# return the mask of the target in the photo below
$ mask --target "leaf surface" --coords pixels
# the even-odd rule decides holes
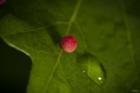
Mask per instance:
[[[136,88],[133,86],[138,79],[139,78],[138,73],[140,73],[138,70],[138,55],[137,50],[139,50],[136,39],[131,36],[135,36],[139,29],[140,29],[138,25],[140,24],[138,20],[140,20],[138,14],[133,13],[134,4],[139,1],[127,0],[114,0],[116,1],[108,0],[56,0],[16,0],[10,0],[9,3],[10,10],[9,8],[10,14],[4,17],[0,21],[0,36],[11,46],[23,52],[28,55],[31,59],[33,64],[28,87],[27,93],[131,93],[131,90]],[[105,71],[106,77],[103,83],[103,85],[99,86],[96,84],[96,80],[94,80],[89,77],[87,72],[83,72],[85,69],[80,66],[79,58],[82,59],[82,55],[87,53],[91,54],[99,59]],[[71,34],[77,38],[78,42],[78,48],[75,53],[70,54],[64,53],[62,49],[59,46],[59,42],[62,36],[66,35]],[[90,76],[94,76],[92,70],[93,69],[90,64]],[[99,71],[95,72],[95,76],[101,73],[99,67]]]

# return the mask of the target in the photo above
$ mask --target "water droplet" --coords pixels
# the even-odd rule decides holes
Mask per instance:
[[[89,78],[99,85],[102,85],[105,79],[105,71],[100,61],[94,56],[88,53],[87,53],[83,55],[79,58],[79,60],[81,64],[83,69],[84,69],[83,72],[86,73]]]

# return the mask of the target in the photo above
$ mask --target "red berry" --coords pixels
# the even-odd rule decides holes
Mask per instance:
[[[0,0],[0,6],[6,3],[6,0]]]
[[[65,52],[71,53],[75,51],[77,47],[77,41],[75,37],[70,35],[66,36],[64,36],[61,41],[61,46]]]

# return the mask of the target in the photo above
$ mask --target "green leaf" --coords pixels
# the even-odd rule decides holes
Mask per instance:
[[[140,8],[137,4],[140,1],[136,0],[72,0],[34,0],[8,0],[9,13],[6,17],[5,15],[0,21],[0,35],[7,44],[21,51],[26,54],[31,58],[32,62],[32,69],[28,86],[27,93],[130,93],[134,90],[140,91],[139,86],[140,85],[139,78],[140,71],[139,70],[139,43],[138,45],[139,37],[139,30],[140,18],[138,13]],[[70,54],[64,53],[62,49],[59,46],[59,42],[62,36],[66,35],[71,34],[77,38],[78,42],[78,47],[76,52]],[[90,63],[88,57],[85,57],[84,65],[82,62],[82,55],[87,53],[98,59],[91,58]],[[98,82],[95,78],[101,75],[104,79],[104,82]],[[83,71],[85,68],[86,72]],[[81,68],[81,64],[83,65]],[[101,86],[97,86],[101,84]]]

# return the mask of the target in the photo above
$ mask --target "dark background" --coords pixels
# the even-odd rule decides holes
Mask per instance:
[[[5,43],[4,42],[1,38],[0,41],[0,93],[25,93],[26,91],[26,89],[28,81],[31,68],[31,61],[28,56],[27,56],[15,49],[10,47]]]

